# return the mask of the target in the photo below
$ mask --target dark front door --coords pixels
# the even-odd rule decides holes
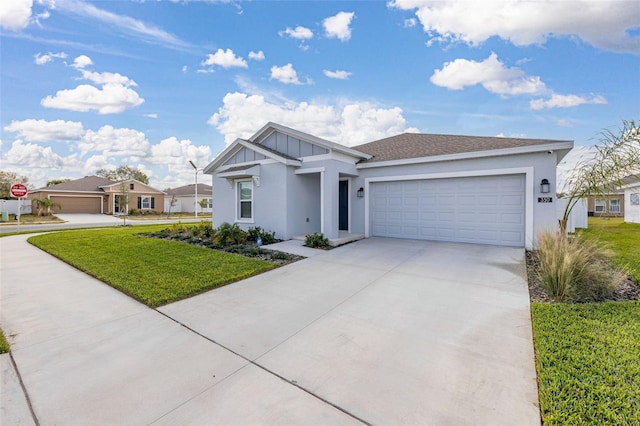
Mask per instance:
[[[339,182],[339,230],[348,231],[348,206],[349,202],[348,193],[348,181],[344,180]]]

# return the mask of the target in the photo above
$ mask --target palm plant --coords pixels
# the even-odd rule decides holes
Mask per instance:
[[[37,211],[37,216],[48,216],[52,214],[51,209],[56,207],[61,209],[61,205],[52,201],[51,199],[47,198],[40,198],[32,200],[35,202]]]

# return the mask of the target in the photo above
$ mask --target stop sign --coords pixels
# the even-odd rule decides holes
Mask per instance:
[[[27,195],[28,191],[28,189],[24,184],[18,183],[11,186],[10,191],[12,196],[17,198],[21,198]]]

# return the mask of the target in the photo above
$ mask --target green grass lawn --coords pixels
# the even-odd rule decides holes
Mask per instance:
[[[640,301],[627,302],[611,302],[596,304],[555,304],[533,303],[532,308],[534,336],[542,419],[545,425],[640,425]]]
[[[163,229],[168,225],[152,225],[127,228],[117,228],[49,233],[29,238],[29,242],[151,307],[155,307],[178,300],[273,269],[278,265],[264,261],[178,242],[143,237],[137,234]]]
[[[640,424],[640,301],[582,304],[563,304],[532,303],[532,318],[542,420],[545,425],[597,425],[606,424],[635,425]],[[640,225],[626,224],[620,219],[589,218],[589,229],[581,231],[582,236],[605,243],[612,252],[614,261],[627,269],[631,274],[640,280]]]
[[[580,230],[582,235],[589,239],[594,239],[603,243],[614,252],[613,260],[620,266],[627,269],[636,280],[640,281],[640,224],[624,223],[622,218],[599,218],[589,217],[588,229]]]

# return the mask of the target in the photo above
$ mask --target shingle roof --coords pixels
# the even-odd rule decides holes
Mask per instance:
[[[104,192],[99,186],[112,185],[114,182],[108,179],[96,176],[86,176],[86,177],[50,186],[37,189],[36,191],[81,191]]]
[[[167,190],[166,193],[170,195],[182,196],[189,195],[195,195],[195,184],[191,184]],[[212,187],[209,185],[199,183],[197,188],[199,197],[200,195],[204,196],[212,194]]]
[[[404,133],[399,135],[360,145],[351,148],[373,155],[371,159],[362,161],[359,163],[367,163],[416,158],[493,150],[559,143],[565,143],[571,141],[494,137],[485,137],[449,135]]]

